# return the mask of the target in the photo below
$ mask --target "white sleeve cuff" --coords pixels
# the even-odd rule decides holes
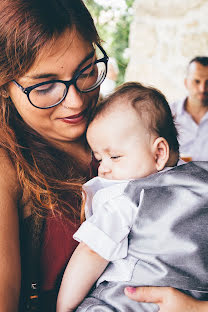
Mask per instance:
[[[127,237],[123,239],[120,243],[117,243],[111,239],[111,238],[98,228],[92,223],[87,221],[85,221],[79,228],[75,233],[73,236],[74,239],[80,242],[84,242],[91,249],[105,259],[109,261],[112,261],[124,258],[127,256],[128,242],[128,241]]]

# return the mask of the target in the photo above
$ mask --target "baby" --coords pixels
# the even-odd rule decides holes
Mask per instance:
[[[123,294],[125,286],[149,285],[154,286],[171,286],[202,300],[208,300],[208,263],[207,259],[208,241],[208,194],[207,190],[208,178],[208,164],[202,162],[185,164],[181,165],[179,160],[177,133],[168,104],[165,98],[158,90],[134,82],[124,84],[97,106],[87,131],[87,139],[96,159],[99,161],[98,176],[86,183],[83,187],[86,196],[85,209],[86,219],[73,237],[80,242],[69,262],[65,271],[57,301],[57,312],[64,312],[73,311],[82,302],[76,311],[117,311],[122,312],[137,311],[154,312],[159,310],[157,304],[133,302]],[[85,298],[96,281],[96,288]]]

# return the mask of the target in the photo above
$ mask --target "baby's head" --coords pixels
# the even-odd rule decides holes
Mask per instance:
[[[98,175],[107,179],[114,179],[118,180],[127,179],[135,179],[147,176],[162,170],[166,166],[172,166],[176,165],[179,155],[179,147],[177,137],[177,133],[169,106],[163,94],[153,88],[144,86],[139,83],[133,82],[122,84],[113,94],[106,98],[96,107],[87,131],[87,139],[96,159],[101,163],[98,170]]]

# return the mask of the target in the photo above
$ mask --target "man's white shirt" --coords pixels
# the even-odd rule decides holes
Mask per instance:
[[[179,134],[180,154],[183,154],[187,156],[191,156],[193,161],[208,161],[208,112],[204,115],[199,124],[194,121],[191,116],[184,108],[185,103],[187,98],[173,103],[170,106],[172,113],[175,119],[175,124]]]

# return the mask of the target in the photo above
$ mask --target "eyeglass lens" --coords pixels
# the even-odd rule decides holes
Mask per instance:
[[[30,101],[36,106],[42,108],[46,108],[54,105],[60,102],[66,96],[67,88],[65,84],[61,82],[55,82],[53,83],[49,82],[49,83],[37,87],[32,90],[29,95]],[[82,92],[89,92],[93,90],[99,86],[105,78],[106,72],[106,64],[103,62],[99,62],[94,64],[81,73],[77,79],[75,84],[77,89]]]

